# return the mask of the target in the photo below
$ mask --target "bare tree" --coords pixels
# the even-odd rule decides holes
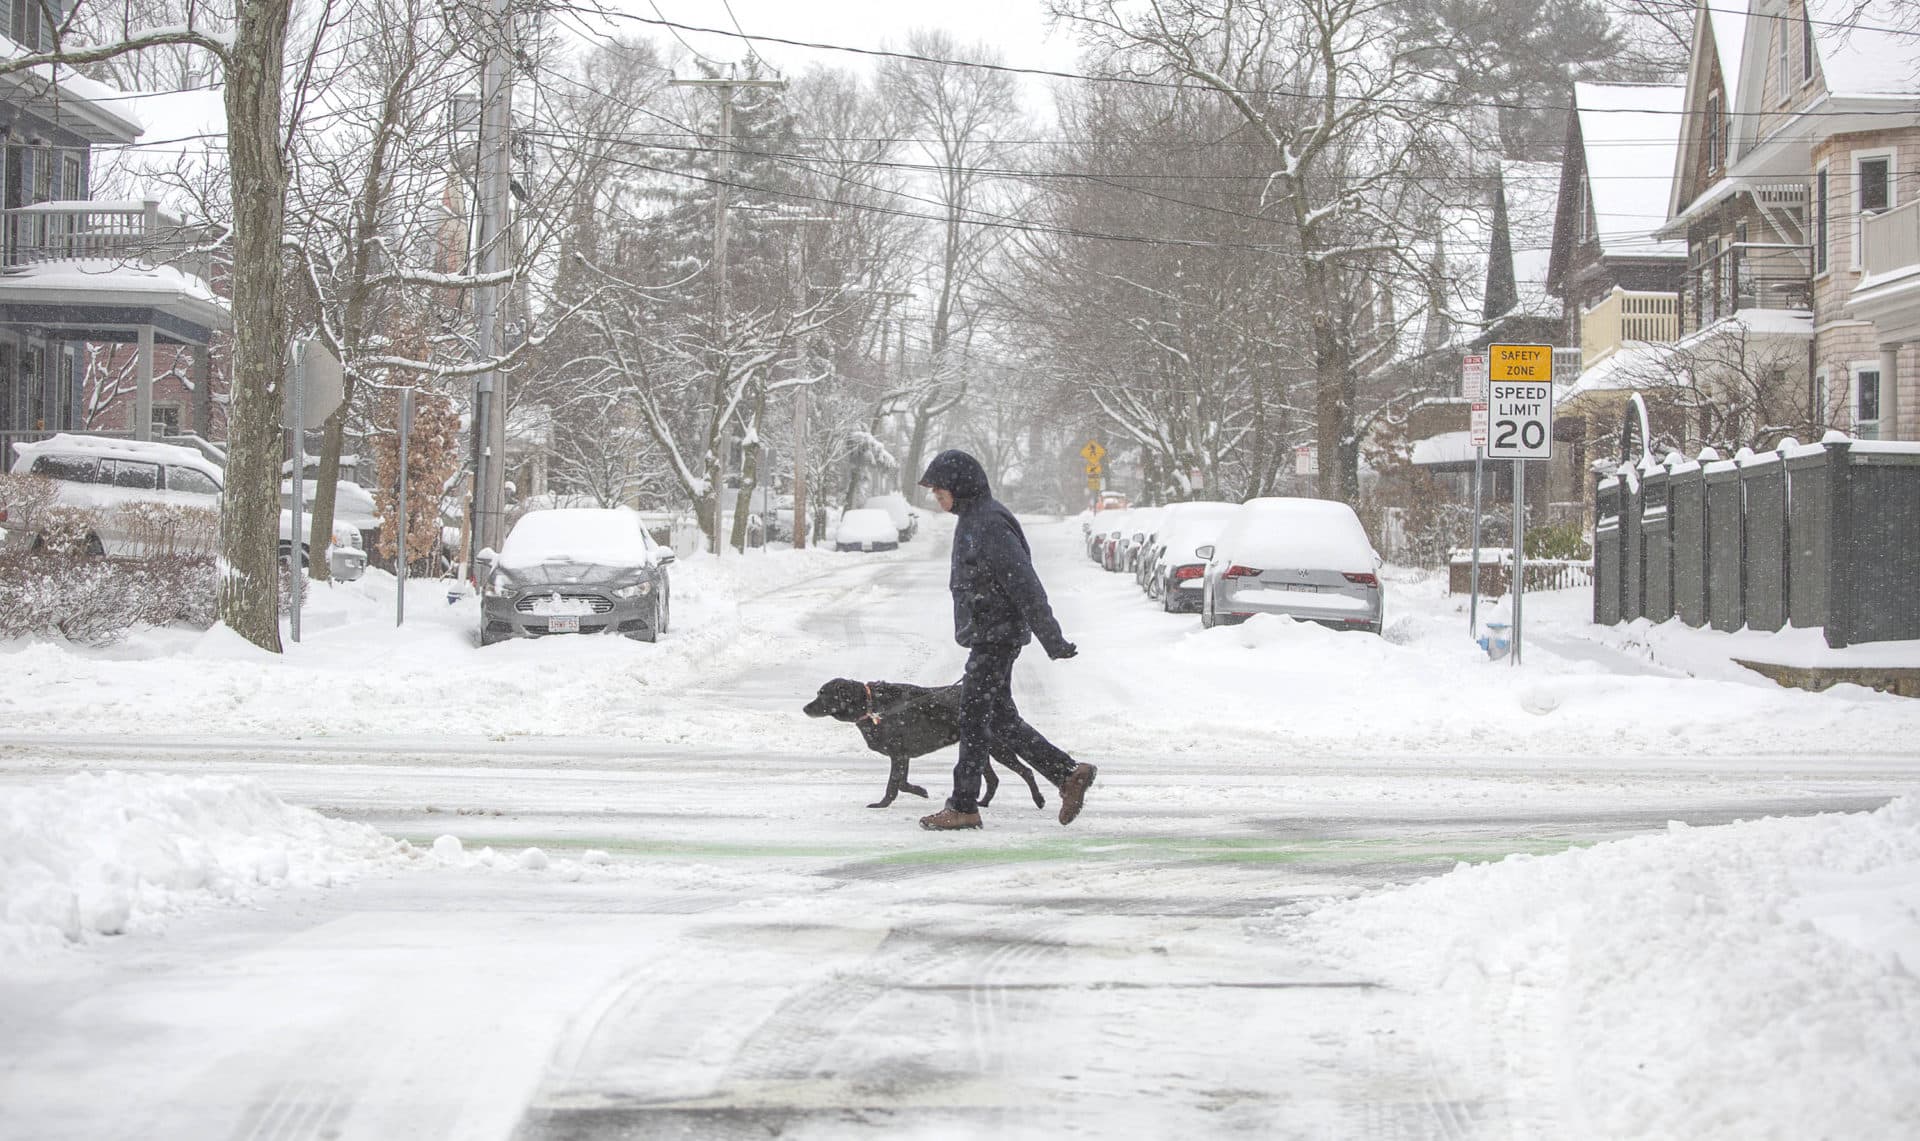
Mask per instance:
[[[1243,4],[1217,0],[1051,0],[1051,10],[1074,26],[1113,72],[1205,88],[1234,110],[1264,153],[1268,179],[1263,205],[1285,229],[1296,303],[1308,328],[1322,497],[1354,501],[1358,491],[1358,440],[1355,417],[1366,345],[1355,342],[1361,327],[1352,306],[1370,295],[1359,283],[1403,257],[1417,219],[1400,212],[1396,193],[1446,146],[1452,127],[1421,95],[1441,83],[1423,46],[1402,42],[1392,23],[1393,11],[1371,0],[1305,0]]]
[[[946,32],[914,31],[905,50],[917,59],[888,58],[879,71],[881,90],[899,116],[900,126],[930,162],[940,217],[939,249],[927,281],[932,297],[928,370],[923,387],[908,404],[910,438],[901,472],[902,489],[911,496],[920,494],[916,483],[934,423],[967,397],[963,371],[953,358],[955,328],[986,261],[1004,232],[977,224],[990,205],[988,190],[994,168],[1010,165],[1015,148],[1004,140],[1020,136],[1024,118],[1015,84],[1007,72],[967,65],[998,63],[998,54],[982,44],[962,51]]]

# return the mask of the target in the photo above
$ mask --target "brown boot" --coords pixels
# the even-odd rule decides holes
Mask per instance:
[[[979,812],[963,813],[947,807],[937,812],[921,818],[919,823],[924,830],[951,830],[980,829],[983,825]]]
[[[1097,775],[1097,766],[1083,763],[1077,765],[1059,788],[1061,798],[1058,818],[1061,825],[1070,824],[1081,811],[1088,790]]]

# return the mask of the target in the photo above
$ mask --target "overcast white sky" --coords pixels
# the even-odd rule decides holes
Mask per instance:
[[[904,47],[909,31],[918,28],[947,29],[962,45],[983,41],[997,48],[1008,65],[1073,71],[1075,51],[1065,32],[1049,32],[1043,0],[725,0],[621,0],[626,10],[647,18],[658,15],[676,23],[733,30],[736,26],[745,33],[871,49]],[[863,69],[872,59],[844,52],[814,52],[758,41],[753,45],[762,57],[780,67],[798,72],[812,63]],[[720,60],[744,58],[743,41],[732,37],[680,34],[701,53]],[[660,29],[656,29],[666,47],[676,48]]]

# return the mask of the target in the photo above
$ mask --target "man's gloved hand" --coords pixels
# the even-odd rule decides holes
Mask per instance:
[[[1077,646],[1073,643],[1064,641],[1056,645],[1047,647],[1048,656],[1052,659],[1058,660],[1071,658],[1077,656]]]

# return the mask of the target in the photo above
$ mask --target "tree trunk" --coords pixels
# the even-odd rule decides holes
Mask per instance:
[[[765,407],[765,387],[757,384],[756,399],[749,423],[748,439],[742,460],[741,484],[736,497],[735,515],[731,531],[731,542],[736,550],[745,553],[748,539],[748,519],[752,511],[752,500],[757,484],[762,449],[759,438]]]
[[[281,246],[288,175],[281,143],[281,82],[290,0],[240,0],[226,72],[224,89],[234,222],[232,284],[233,343],[228,463],[220,527],[220,552],[225,571],[220,585],[219,618],[248,641],[279,653],[277,555],[279,504],[280,418],[286,369],[286,321]]]
[[[324,423],[318,470],[316,474],[316,495],[312,506],[309,548],[313,551],[323,551],[332,543],[332,530],[336,509],[337,486],[344,432],[344,424],[351,402],[352,380],[347,380],[348,398]],[[309,575],[315,581],[330,581],[329,560],[323,557],[309,559]],[[302,492],[296,483],[296,493]]]

